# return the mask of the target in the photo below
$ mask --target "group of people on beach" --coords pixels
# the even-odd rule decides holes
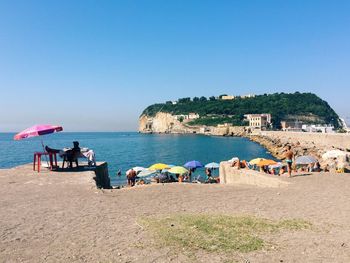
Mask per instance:
[[[177,182],[181,183],[185,182],[194,183],[219,183],[220,181],[219,177],[216,177],[212,175],[214,168],[206,168],[205,171],[206,176],[206,180],[200,181],[201,174],[194,179],[192,178],[195,171],[195,169],[191,168],[193,169],[189,169],[188,173],[182,174],[173,174],[166,171],[160,172],[155,175],[151,178],[151,182],[158,183],[172,183]],[[137,172],[133,169],[128,170],[126,174],[127,180],[127,185],[131,187],[135,186],[137,184],[141,185],[146,183],[146,180],[137,176]],[[121,176],[121,169],[117,173],[118,176]]]
[[[245,160],[240,161],[238,158],[233,161],[231,166],[238,169],[246,168],[247,169],[255,170],[269,174],[273,175],[277,175],[279,176],[286,173],[287,171],[288,177],[291,177],[292,171],[293,162],[294,154],[292,150],[290,145],[289,145],[285,147],[284,158],[286,164],[281,166],[277,167],[266,165],[260,166],[252,164],[251,164]]]
[[[231,163],[231,167],[238,169],[249,169],[258,171],[263,172],[270,175],[275,175],[280,176],[285,174],[289,177],[293,176],[292,175],[292,171],[299,172],[319,172],[323,171],[328,172],[334,169],[336,170],[340,167],[335,157],[331,164],[327,164],[322,170],[320,163],[316,161],[312,163],[308,163],[307,165],[301,165],[294,162],[295,157],[291,146],[287,145],[284,150],[284,155],[282,159],[285,163],[278,163],[274,165],[262,165],[250,163],[245,160],[240,160],[236,157],[229,161]],[[172,174],[165,171],[159,173],[152,177],[151,181],[157,183],[185,182],[204,183],[220,183],[220,178],[212,175],[214,168],[206,168],[205,171],[206,179],[200,181],[201,174],[193,180],[192,176],[195,169],[189,169],[189,172],[185,174]],[[132,169],[128,171],[127,176],[128,185],[133,187],[136,183],[139,184],[144,184],[146,180],[137,177],[137,172]],[[119,176],[121,173],[119,170]],[[275,161],[269,160],[273,162]]]

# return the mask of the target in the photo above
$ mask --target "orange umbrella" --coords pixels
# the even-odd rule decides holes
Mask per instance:
[[[277,164],[278,163],[273,160],[266,159],[261,161],[256,165],[261,166],[265,166]]]

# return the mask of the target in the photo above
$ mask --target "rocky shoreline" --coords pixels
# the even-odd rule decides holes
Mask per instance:
[[[348,152],[350,156],[350,136],[341,134],[316,134],[292,132],[274,132],[263,132],[252,134],[245,134],[244,137],[246,137],[252,141],[258,143],[267,149],[275,158],[280,159],[284,159],[284,150],[287,145],[291,146],[295,156],[310,155],[316,157],[319,161],[320,159],[321,165],[327,162],[321,158],[323,154],[330,150],[335,150],[335,149]]]

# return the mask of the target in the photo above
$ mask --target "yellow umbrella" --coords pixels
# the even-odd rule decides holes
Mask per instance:
[[[147,169],[152,170],[160,170],[167,169],[170,167],[166,164],[162,163],[157,163],[155,164],[154,164]]]
[[[179,174],[184,174],[189,172],[186,168],[179,166],[175,166],[171,168],[167,171],[170,173]]]
[[[261,158],[254,158],[256,159],[252,159],[249,163],[252,165],[256,165],[262,161],[267,159]]]
[[[260,166],[264,166],[273,165],[277,163],[278,162],[276,162],[273,160],[271,160],[265,159],[261,161],[256,165]]]

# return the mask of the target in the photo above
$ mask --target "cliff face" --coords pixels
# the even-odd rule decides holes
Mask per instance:
[[[139,120],[139,132],[144,133],[195,133],[199,130],[195,127],[189,127],[185,125],[179,121],[172,115],[169,113],[159,112],[153,117],[151,117],[146,115],[142,115]]]
[[[223,136],[227,135],[234,136],[242,136],[246,133],[244,127],[232,126],[221,127],[205,126],[200,125],[194,126],[190,126],[186,124],[186,121],[180,122],[172,115],[169,113],[159,112],[153,117],[144,114],[140,117],[139,122],[139,132],[144,133],[192,133],[212,135]]]

